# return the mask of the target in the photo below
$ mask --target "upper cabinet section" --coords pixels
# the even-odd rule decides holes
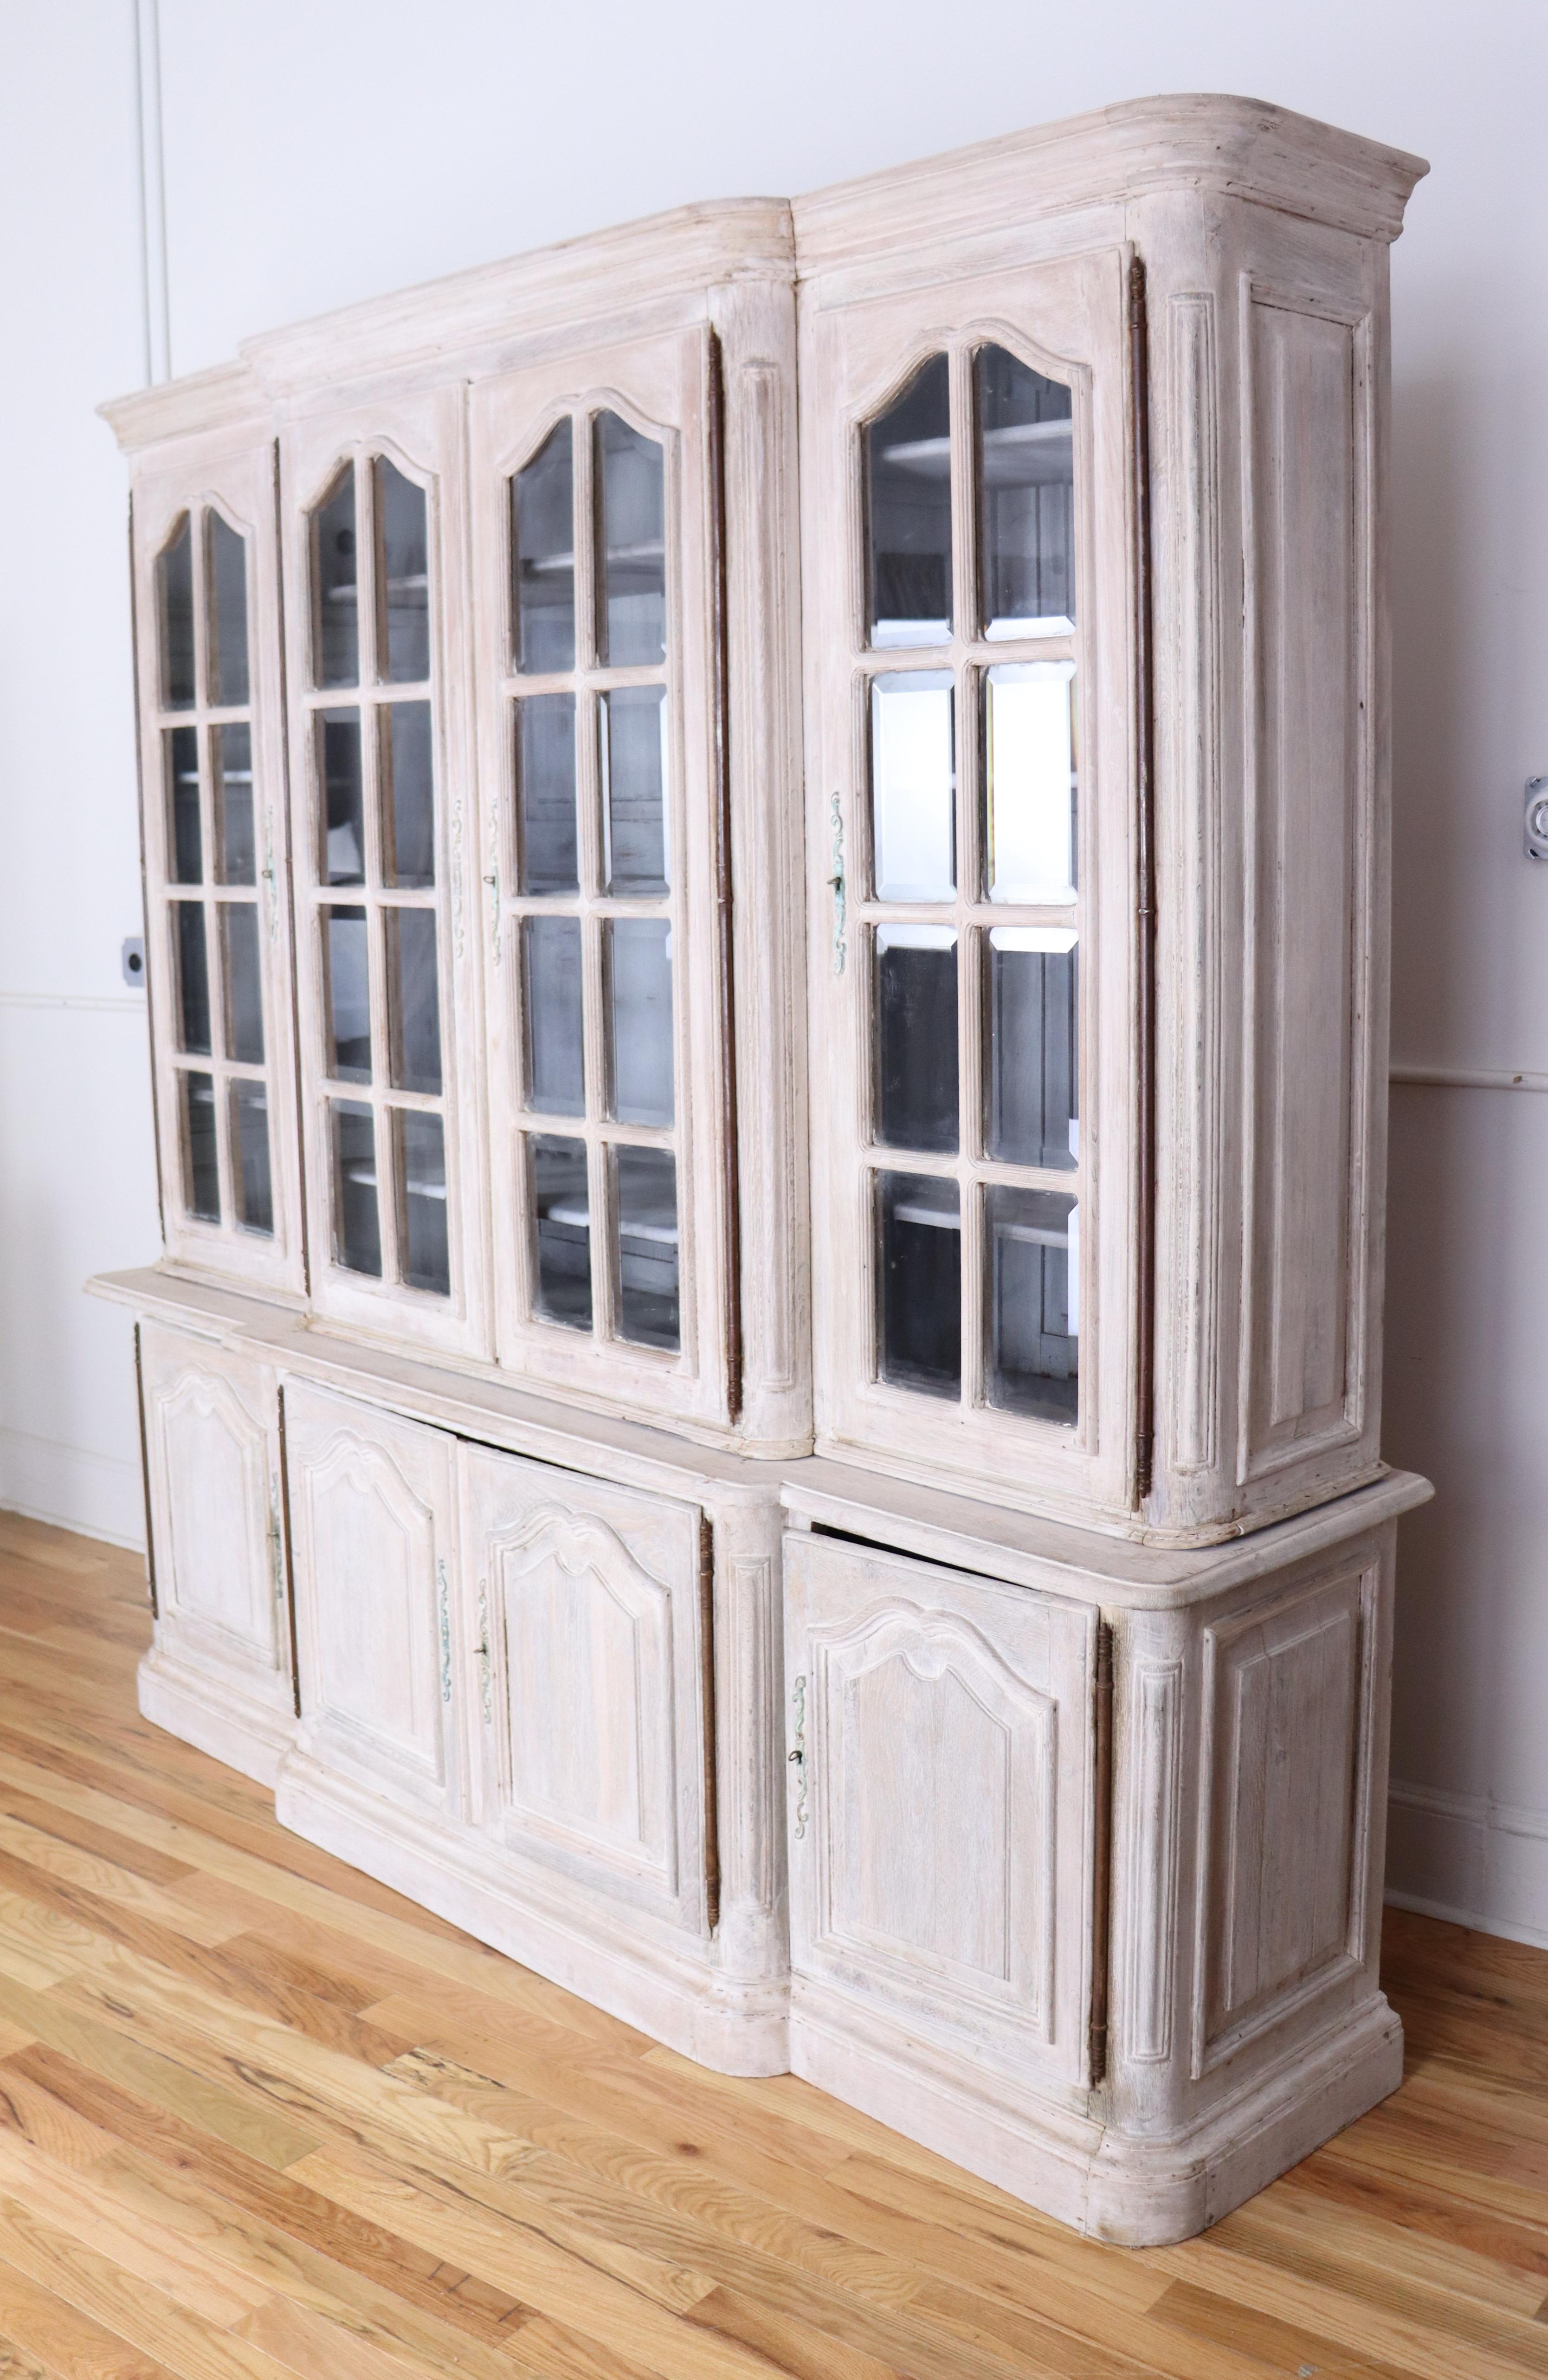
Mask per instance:
[[[320,1323],[769,1459],[809,1451],[1131,1535],[1192,1542],[1245,1529],[1369,1479],[1377,1469],[1387,982],[1386,255],[1420,162],[1250,100],[1187,97],[1132,103],[804,198],[695,207],[249,341],[240,366],[122,402],[111,416],[132,454],[151,992],[168,1255],[307,1297]]]
[[[141,783],[158,1148],[167,1252],[179,1262],[290,1292],[304,1287],[291,1013],[287,831],[280,666],[274,448],[266,420],[239,415],[230,428],[189,441],[175,457],[150,457],[135,475],[133,518]]]

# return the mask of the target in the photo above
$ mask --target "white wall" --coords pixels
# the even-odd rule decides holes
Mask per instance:
[[[1251,91],[1421,152],[1433,161],[1394,257],[1397,809],[1397,1057],[1411,1068],[1548,1073],[1548,871],[1520,856],[1520,786],[1548,764],[1548,231],[1542,192],[1541,103],[1548,79],[1548,13],[1538,0],[1313,0],[1276,11],[1223,0],[1094,0],[1064,11],[1008,0],[788,0],[769,12],[693,0],[575,7],[497,0],[161,0],[172,362],[180,372],[224,358],[248,332],[516,249],[702,196],[797,189],[1121,97],[1182,88]],[[155,1240],[143,1033],[117,978],[117,941],[137,923],[121,470],[91,405],[139,378],[131,0],[73,0],[66,11],[0,0],[0,284],[13,336],[0,407],[12,459],[0,642],[0,1499],[127,1537],[138,1528],[127,1336],[118,1317],[79,1297],[88,1270],[149,1257]],[[1409,1083],[1394,1091],[1388,1454],[1435,1477],[1438,1502],[1406,1527],[1400,1579],[1394,1883],[1405,1895],[1548,1941],[1548,1369],[1547,1096]]]

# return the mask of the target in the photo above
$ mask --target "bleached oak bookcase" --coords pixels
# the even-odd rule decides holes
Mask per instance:
[[[250,341],[238,361],[106,407],[131,465],[146,900],[164,1261],[95,1285],[136,1314],[156,1633],[140,1687],[151,1718],[273,1787],[287,1825],[698,2059],[740,2075],[795,2070],[1092,2233],[1136,2243],[1184,2237],[1222,2214],[1395,2084],[1402,2037],[1378,1987],[1395,1522],[1429,1490],[1378,1458],[1388,965],[1387,252],[1421,162],[1252,101],[1190,96],[1128,105],[802,199],[702,205]]]

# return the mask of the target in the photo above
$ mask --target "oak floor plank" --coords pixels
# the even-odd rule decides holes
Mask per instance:
[[[133,1663],[150,1637],[142,1572],[134,1556],[0,1512],[0,2380],[1257,2380],[1311,2370],[1325,2380],[1548,2380],[1548,1954],[1393,1912],[1384,1973],[1409,2035],[1403,2090],[1198,2242],[1134,2254],[1087,2242],[790,2077],[759,2083],[709,2075],[277,1828],[269,1794],[145,1723],[136,1706]]]

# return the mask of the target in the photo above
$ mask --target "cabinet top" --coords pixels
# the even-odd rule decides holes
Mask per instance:
[[[696,204],[438,279],[242,342],[239,360],[121,397],[100,407],[126,452],[197,431],[235,431],[267,415],[274,401],[322,383],[486,357],[562,331],[582,345],[590,326],[740,280],[806,281],[852,265],[1006,233],[1020,224],[1182,189],[1254,202],[1361,237],[1389,241],[1398,236],[1407,197],[1428,168],[1424,160],[1262,101],[1227,95],[1180,94],[1131,101],[828,187],[795,200],[753,198]]]

